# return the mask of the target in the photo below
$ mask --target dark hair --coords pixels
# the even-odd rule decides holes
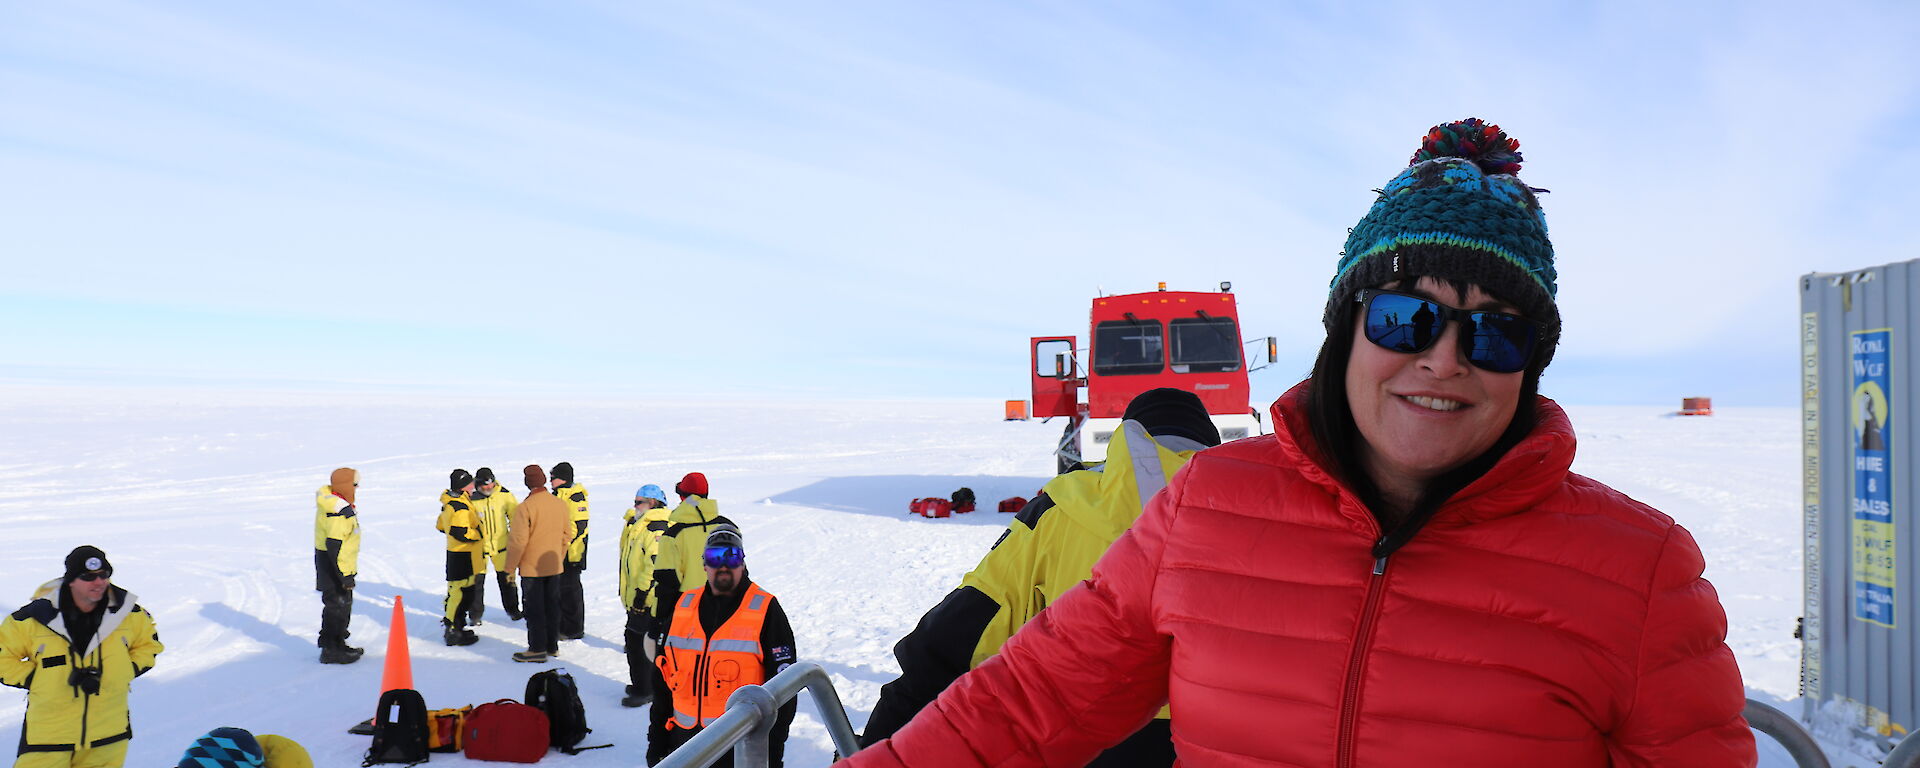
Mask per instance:
[[[1350,299],[1336,307],[1332,325],[1316,359],[1308,385],[1305,409],[1319,456],[1334,476],[1348,485],[1380,523],[1384,536],[1375,546],[1375,557],[1388,555],[1409,540],[1447,500],[1485,473],[1509,450],[1533,430],[1538,422],[1535,400],[1545,360],[1551,359],[1537,350],[1525,370],[1516,410],[1508,427],[1492,447],[1479,456],[1433,480],[1403,517],[1389,507],[1362,465],[1360,436],[1345,390],[1345,380],[1354,343],[1357,302]],[[1463,280],[1438,278],[1464,296],[1474,284]],[[1388,286],[1396,290],[1410,289],[1417,281],[1411,278]]]

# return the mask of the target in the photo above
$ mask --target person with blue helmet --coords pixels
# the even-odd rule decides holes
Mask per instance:
[[[652,662],[656,652],[649,634],[653,604],[653,574],[659,539],[668,527],[669,510],[663,488],[654,484],[645,484],[636,492],[633,506],[626,514],[620,542],[619,594],[627,613],[625,632],[625,647],[631,679],[621,704],[628,707],[638,707],[649,703],[654,689],[653,679],[657,672]]]

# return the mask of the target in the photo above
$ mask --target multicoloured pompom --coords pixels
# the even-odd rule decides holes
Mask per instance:
[[[1469,160],[1487,174],[1515,175],[1519,172],[1523,158],[1519,151],[1519,142],[1509,137],[1496,125],[1488,124],[1475,117],[1460,121],[1434,126],[1424,138],[1420,149],[1415,152],[1410,161],[1410,165],[1437,158],[1454,157]]]

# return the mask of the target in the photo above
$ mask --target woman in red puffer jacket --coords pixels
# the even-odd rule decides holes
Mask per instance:
[[[1493,126],[1472,120],[1435,127],[1408,169],[1391,181],[1347,241],[1324,316],[1328,334],[1312,376],[1273,405],[1275,433],[1199,453],[1104,556],[1090,578],[1036,617],[991,660],[958,680],[898,734],[850,758],[849,766],[1081,765],[1171,704],[1174,745],[1182,764],[1392,768],[1408,766],[1672,766],[1728,768],[1755,766],[1755,745],[1742,713],[1745,689],[1725,639],[1725,618],[1692,537],[1665,515],[1569,470],[1576,449],[1573,429],[1561,408],[1534,393],[1560,336],[1552,250],[1533,190],[1518,180],[1519,146]]]

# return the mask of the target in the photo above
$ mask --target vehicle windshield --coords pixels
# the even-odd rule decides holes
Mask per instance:
[[[1230,372],[1239,370],[1242,364],[1237,325],[1233,318],[1196,317],[1171,320],[1170,324],[1172,369],[1176,373]]]
[[[1094,372],[1099,375],[1127,375],[1160,373],[1164,367],[1163,327],[1159,322],[1151,320],[1101,322],[1095,329],[1093,342]]]

